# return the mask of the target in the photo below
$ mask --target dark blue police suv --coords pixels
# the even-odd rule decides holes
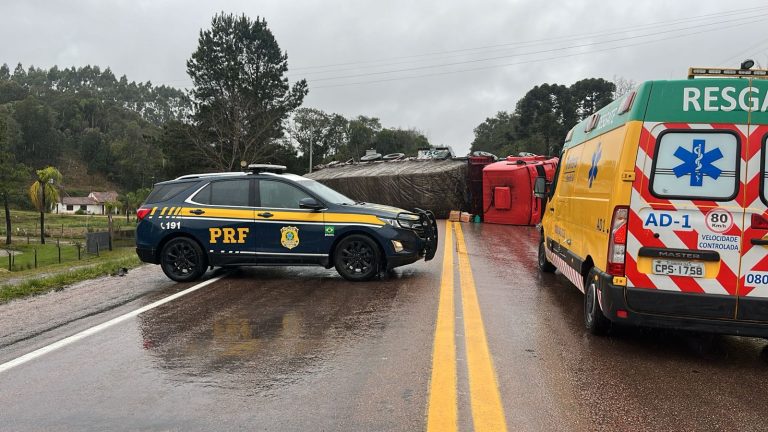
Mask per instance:
[[[138,255],[142,261],[160,265],[167,276],[176,281],[191,281],[201,277],[207,268],[262,265],[321,265],[327,268],[334,266],[341,276],[352,281],[369,280],[383,271],[424,259],[429,260],[434,257],[438,242],[437,226],[433,213],[423,210],[407,211],[392,207],[354,201],[326,186],[313,180],[293,174],[282,174],[286,167],[271,165],[250,165],[247,172],[219,173],[188,175],[157,184],[137,213],[139,221],[136,238]]]

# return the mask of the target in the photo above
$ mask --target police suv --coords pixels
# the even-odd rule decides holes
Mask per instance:
[[[202,276],[207,268],[261,265],[321,265],[327,268],[334,266],[342,277],[353,281],[368,280],[384,271],[422,259],[431,260],[437,250],[438,236],[434,215],[429,211],[418,209],[407,211],[392,207],[355,201],[314,180],[291,174],[282,174],[286,167],[273,165],[249,165],[249,172],[216,173],[187,175],[157,185],[137,212],[139,220],[136,239],[138,257],[145,262],[159,264],[170,279],[181,282],[195,280]]]

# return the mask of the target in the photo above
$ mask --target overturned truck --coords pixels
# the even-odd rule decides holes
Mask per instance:
[[[405,160],[365,162],[350,164],[338,164],[321,169],[305,176],[324,184],[355,200],[389,205],[409,210],[419,208],[433,211],[437,218],[447,218],[451,210],[468,209],[467,182],[467,160],[448,159],[444,160],[427,160],[410,159]]]

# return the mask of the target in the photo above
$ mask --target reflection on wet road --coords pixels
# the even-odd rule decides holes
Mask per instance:
[[[473,329],[466,296],[466,277],[459,271],[460,255],[453,238],[450,252],[453,281],[442,289],[444,253],[441,249],[433,260],[395,270],[379,281],[355,284],[343,280],[332,270],[317,268],[252,268],[235,271],[219,281],[65,347],[0,374],[0,430],[425,430],[427,423],[430,384],[438,359],[436,328],[439,301],[452,293],[453,309],[441,315],[449,330],[446,346],[455,350],[443,367],[456,378],[444,380],[454,387],[458,430],[481,430],[472,413],[478,390],[471,390]],[[760,358],[765,342],[754,339],[623,328],[605,339],[588,335],[581,324],[582,294],[560,275],[540,275],[535,269],[537,235],[533,229],[492,225],[461,224],[491,367],[498,386],[502,415],[509,430],[766,430],[768,422],[761,409],[768,405],[768,365]],[[121,309],[90,318],[95,325],[180,291],[166,283]],[[58,333],[44,333],[33,339],[35,349],[77,332],[63,329]],[[13,344],[0,349],[2,360],[27,354],[30,345]]]

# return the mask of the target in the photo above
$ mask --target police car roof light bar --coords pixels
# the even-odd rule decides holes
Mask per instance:
[[[247,168],[253,173],[274,173],[279,174],[285,172],[287,169],[287,167],[283,165],[263,164],[249,164]]]
[[[768,69],[745,69],[723,68],[690,67],[688,73],[688,79],[693,79],[696,77],[748,77],[764,79],[768,79]]]

